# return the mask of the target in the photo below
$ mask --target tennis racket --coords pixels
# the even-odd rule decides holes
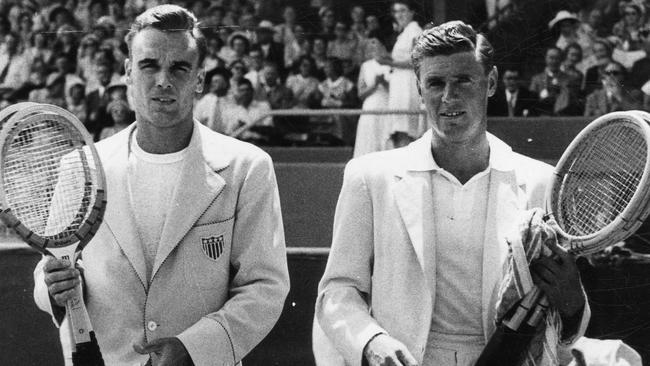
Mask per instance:
[[[576,256],[591,254],[625,239],[634,233],[648,217],[650,196],[650,114],[640,111],[611,112],[598,118],[589,124],[576,136],[557,163],[552,181],[546,195],[547,222],[554,227],[560,245]],[[529,335],[540,323],[546,314],[549,302],[536,285],[520,302],[514,314],[502,322],[503,327],[497,337],[509,332],[522,330],[521,335]],[[507,365],[507,363],[492,361],[488,356],[496,351],[487,346],[476,365]],[[519,352],[505,345],[504,351],[512,353]]]
[[[0,121],[4,122],[0,134],[0,219],[11,228],[29,245],[43,254],[69,260],[73,268],[81,251],[97,231],[101,223],[106,205],[105,180],[102,167],[91,137],[79,120],[68,111],[52,105],[29,103],[20,103],[0,112]],[[66,314],[69,320],[73,341],[73,365],[96,366],[104,364],[83,300],[81,285],[77,285],[77,297],[66,302]]]

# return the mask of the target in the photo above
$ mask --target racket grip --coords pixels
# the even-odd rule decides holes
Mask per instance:
[[[531,291],[527,293],[525,297],[520,302],[515,312],[509,319],[503,320],[503,323],[509,328],[513,330],[517,330],[528,316],[530,312],[537,302],[539,298],[542,294],[540,289],[536,285]]]
[[[89,332],[90,341],[80,344],[76,344],[76,349],[72,353],[72,360],[74,366],[103,366],[105,365],[101,354],[97,340],[95,336],[94,331]]]

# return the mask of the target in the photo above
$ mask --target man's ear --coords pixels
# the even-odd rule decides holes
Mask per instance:
[[[196,90],[195,88],[196,93],[202,93],[203,91],[205,76],[205,68],[201,67],[199,71],[198,72],[197,79],[197,83]]]
[[[489,97],[493,96],[496,92],[497,87],[498,83],[498,70],[496,66],[493,66],[492,70],[488,73],[488,97]]]
[[[131,80],[131,69],[132,65],[130,59],[128,58],[126,58],[124,62],[125,68],[125,77],[126,75],[125,81],[127,85],[131,85],[132,81]]]

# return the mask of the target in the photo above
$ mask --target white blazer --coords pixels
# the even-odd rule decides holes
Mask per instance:
[[[142,243],[136,228],[127,188],[127,164],[130,140],[136,124],[96,145],[106,173],[108,201],[104,221],[97,234],[83,251],[86,304],[106,365],[126,365],[143,364],[148,357],[135,353],[131,345],[164,337],[178,337],[186,347],[195,365],[236,365],[271,330],[281,313],[289,286],[284,236],[277,185],[270,157],[257,147],[219,134],[195,122],[186,162],[183,167],[171,210],[163,230],[160,244],[153,267],[151,280],[147,279]],[[38,307],[53,314],[42,272],[42,260],[35,271],[35,297]],[[222,242],[218,254],[203,249],[203,243]],[[57,325],[61,319],[54,318]]]
[[[343,185],[336,210],[332,247],[324,275],[320,283],[316,305],[313,338],[314,354],[318,365],[361,365],[363,349],[373,335],[384,332],[404,343],[418,362],[422,362],[430,328],[436,283],[428,283],[435,278],[436,248],[434,235],[431,169],[435,168],[430,146],[432,135],[429,130],[422,138],[401,149],[370,154],[351,161],[346,168]],[[514,152],[503,142],[488,133],[491,174],[482,266],[482,320],[486,343],[495,328],[494,321],[497,290],[508,248],[505,238],[515,228],[522,211],[534,207],[542,207],[547,184],[552,174],[552,167]],[[589,309],[586,305],[578,336],[584,334],[589,316]]]

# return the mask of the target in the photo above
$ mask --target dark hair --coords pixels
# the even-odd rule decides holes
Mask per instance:
[[[219,75],[223,77],[225,81],[228,86],[229,89],[230,85],[230,79],[232,75],[230,71],[227,69],[223,67],[216,67],[206,72],[206,74],[204,80],[205,88],[207,91],[209,87],[214,76]]]
[[[613,48],[611,42],[606,39],[602,38],[598,38],[593,41],[593,43],[592,47],[596,44],[600,44],[604,46],[606,48],[607,52],[607,54],[611,57],[613,53]]]
[[[237,86],[243,85],[247,85],[252,89],[253,89],[253,85],[252,85],[251,81],[245,78],[241,78],[237,83]]]
[[[477,62],[481,63],[487,75],[494,67],[494,49],[485,36],[477,32],[469,25],[461,21],[451,21],[426,30],[417,38],[411,57],[412,64],[417,77],[419,78],[420,62],[426,57],[432,57],[440,55],[449,55],[464,52],[474,52]]]
[[[546,50],[544,55],[548,54],[549,51],[554,50],[558,51],[561,60],[564,60],[565,58],[565,51],[564,51],[560,48],[556,46],[548,46]]]
[[[326,61],[327,65],[328,63],[332,69],[337,75],[342,76],[344,71],[343,68],[343,64],[342,60],[336,57],[328,57]]]
[[[581,58],[583,54],[583,50],[581,46],[576,42],[572,42],[565,47],[564,53],[567,54],[568,54],[569,49],[575,49],[580,51]]]
[[[316,70],[317,68],[315,60],[310,56],[308,55],[302,55],[299,57],[293,62],[292,67],[293,68],[295,73],[298,74],[300,73],[300,65],[305,61],[306,61],[310,64],[312,77]]]
[[[163,31],[175,32],[182,31],[190,32],[197,45],[198,53],[198,65],[202,65],[204,59],[207,53],[207,46],[206,41],[199,28],[197,19],[191,12],[186,9],[176,5],[165,4],[154,7],[147,10],[138,16],[133,23],[129,32],[125,37],[125,41],[128,46],[129,54],[131,54],[132,48],[132,41],[137,33],[147,28],[152,28]]]

